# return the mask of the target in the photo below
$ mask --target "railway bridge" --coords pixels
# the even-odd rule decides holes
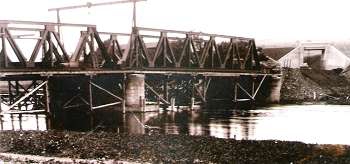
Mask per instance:
[[[0,109],[2,113],[18,114],[33,113],[45,113],[48,118],[59,119],[63,111],[76,110],[83,110],[90,114],[105,108],[112,108],[124,112],[133,111],[148,111],[150,106],[157,108],[161,107],[173,109],[178,106],[188,106],[192,108],[199,105],[204,106],[227,104],[234,104],[245,101],[252,103],[257,102],[267,103],[279,101],[280,73],[278,66],[267,66],[268,61],[257,49],[253,38],[239,37],[198,32],[193,32],[137,27],[133,28],[131,34],[98,31],[96,25],[6,20],[0,20],[0,60],[1,102],[6,109]],[[79,38],[75,45],[70,44],[71,33],[63,38],[58,28],[75,28],[79,30],[75,33]],[[67,51],[68,47],[74,47],[73,52]]]

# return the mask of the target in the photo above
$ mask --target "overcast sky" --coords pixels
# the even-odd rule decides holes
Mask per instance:
[[[253,37],[259,40],[276,40],[280,41],[309,40],[327,40],[350,39],[350,23],[349,19],[350,13],[349,6],[350,2],[346,0],[149,0],[146,2],[139,2],[137,16],[139,26],[159,28],[199,31],[211,33],[227,34],[236,36]],[[104,7],[99,7],[61,12],[61,16],[62,22],[70,22],[96,24],[100,31],[126,32],[130,31],[132,11],[132,4],[123,4]],[[55,13],[46,11],[51,7],[59,7],[68,5],[85,4],[89,1],[83,0],[0,0],[0,19],[40,20],[41,21],[56,21]],[[92,3],[101,1],[91,0]]]

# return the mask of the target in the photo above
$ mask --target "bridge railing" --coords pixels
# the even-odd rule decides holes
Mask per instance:
[[[135,27],[131,34],[121,33],[98,32],[95,25],[63,23],[40,22],[5,20],[0,20],[0,68],[17,68],[58,69],[65,68],[112,69],[162,69],[166,68],[177,69],[213,69],[236,70],[260,70],[260,63],[254,39],[224,35],[212,34],[199,32],[158,29],[139,27]],[[58,28],[67,26],[87,29],[80,31],[80,35],[76,45],[74,51],[68,52],[58,32]],[[17,39],[34,39],[33,45],[28,47],[33,47],[35,48],[26,50],[18,45]],[[30,31],[35,33],[34,38],[30,38],[28,34],[16,35],[18,31],[26,32]],[[128,42],[122,44],[121,37]],[[106,36],[109,38],[104,40],[102,36]],[[42,57],[38,58],[40,53],[42,53]]]

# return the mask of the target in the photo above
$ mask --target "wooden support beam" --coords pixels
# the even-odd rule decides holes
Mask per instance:
[[[91,82],[92,84],[92,76],[90,76],[89,81],[89,110],[92,111],[93,109],[93,97],[92,86]]]
[[[234,80],[234,102],[237,102],[238,92],[237,84],[237,80]]]
[[[206,99],[199,89],[195,84],[194,87],[196,90],[202,101],[203,102],[205,103],[206,101]]]
[[[123,77],[122,87],[123,93],[122,108],[123,113],[127,112],[126,111],[126,81],[127,77],[125,73],[124,72]]]
[[[86,106],[85,102],[84,104],[77,104],[63,107],[64,109],[75,108],[79,107]]]
[[[102,87],[96,84],[91,81],[90,84],[95,87],[101,90],[115,98],[119,100],[123,100],[124,99],[114,94],[106,89],[105,89]]]
[[[19,126],[19,130],[23,130],[22,125],[22,114],[18,114],[18,117],[19,121],[18,122]]]
[[[38,114],[35,114],[36,122],[36,126],[37,124],[36,129],[38,132],[39,130],[39,119]]]
[[[0,115],[5,114],[39,114],[47,112],[44,110],[26,110],[28,111],[20,110],[7,110],[9,111],[4,111],[1,113],[0,114]]]
[[[120,104],[122,103],[120,102],[113,102],[115,103],[111,103],[97,106],[93,107],[92,106],[92,110],[103,108],[113,106]]]
[[[158,93],[149,85],[145,82],[145,86],[151,90],[163,103],[169,105],[170,103],[170,102],[166,100]]]
[[[64,103],[63,107],[66,107],[68,105],[75,99],[79,96],[77,93],[76,95],[72,97],[72,98],[67,101],[65,102],[67,103]]]
[[[264,75],[257,88],[254,94],[253,95],[254,99],[255,97],[260,89],[260,88],[262,85],[262,84],[264,81],[267,75]]]
[[[17,105],[25,99],[35,92],[47,83],[47,81],[45,81],[39,85],[28,93],[22,97],[10,106],[9,105],[9,109],[11,109],[15,106]]]
[[[163,91],[164,91],[163,95],[165,100],[168,101],[169,101],[169,91],[168,93],[169,88],[168,83],[169,79],[168,75],[165,75],[164,79],[163,80],[163,89],[164,87]]]
[[[254,97],[247,91],[238,83],[237,82],[237,86],[247,95],[253,100],[254,100]]]

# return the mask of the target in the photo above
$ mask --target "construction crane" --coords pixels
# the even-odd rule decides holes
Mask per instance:
[[[100,6],[111,5],[129,3],[133,3],[133,11],[132,26],[135,27],[136,27],[136,3],[138,2],[145,1],[147,0],[125,0],[121,1],[113,1],[109,2],[95,3],[87,2],[87,3],[82,5],[68,6],[63,7],[53,8],[48,9],[49,13],[51,11],[56,11],[56,14],[58,26],[58,33],[60,37],[60,25],[61,21],[60,16],[60,11],[65,10],[69,10],[83,8],[88,8]]]

